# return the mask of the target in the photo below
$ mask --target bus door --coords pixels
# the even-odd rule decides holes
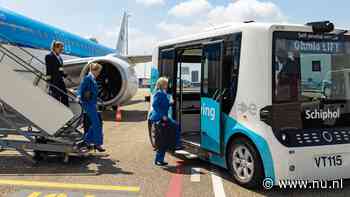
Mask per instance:
[[[217,41],[215,42],[208,43],[203,46],[202,63],[202,72],[201,95],[201,113],[200,117],[201,119],[201,148],[216,153],[221,154],[222,152],[221,144],[222,138],[221,123],[221,103],[223,94],[224,94],[222,86],[222,78],[223,46],[223,41]]]
[[[176,56],[175,49],[173,48],[169,49],[165,49],[160,51],[160,57],[159,68],[160,77],[167,77],[169,81],[168,90],[169,97],[170,96],[175,97],[176,91],[176,75],[173,73],[177,73],[175,71],[175,60]],[[169,111],[169,115],[174,118],[175,116],[175,111],[172,107]]]

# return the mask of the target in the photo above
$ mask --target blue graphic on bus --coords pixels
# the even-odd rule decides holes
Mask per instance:
[[[157,68],[156,67],[152,67],[151,70],[150,86],[150,90],[152,94],[153,94],[155,90],[155,86],[157,81],[159,77],[159,72]]]
[[[201,146],[206,149],[212,151],[216,152],[220,152],[220,138],[221,116],[220,103],[210,98],[201,98],[201,125],[202,137]]]

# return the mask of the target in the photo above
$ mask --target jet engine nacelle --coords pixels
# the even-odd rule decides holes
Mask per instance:
[[[89,61],[82,67],[69,68],[65,68],[65,70],[69,76],[72,76],[74,82],[69,86],[73,87],[79,85],[80,80],[89,73],[89,63],[97,63],[102,64],[103,68],[100,75],[97,79],[98,89],[99,87],[98,97],[103,101],[103,105],[107,107],[111,106],[115,106],[124,104],[132,98],[136,94],[138,86],[138,83],[134,68],[125,60],[121,58],[112,56],[106,56],[102,57],[93,58]]]
[[[114,106],[123,104],[131,99],[136,93],[138,87],[137,83],[137,78],[133,67],[129,65],[129,63],[119,58],[109,56],[101,58],[97,58],[88,63],[97,63],[102,64],[103,68],[100,75],[97,79],[97,82],[99,90],[99,98],[102,99],[104,106]],[[81,72],[80,78],[82,79],[89,71],[88,65],[86,65]]]

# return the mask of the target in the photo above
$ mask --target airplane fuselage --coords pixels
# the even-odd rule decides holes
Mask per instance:
[[[49,51],[51,47],[51,44],[54,40],[63,42],[65,45],[65,49],[64,54],[69,56],[78,57],[89,57],[102,56],[117,52],[113,49],[97,43],[90,40],[74,34],[65,31],[55,27],[32,19],[21,15],[9,10],[4,8],[0,8],[0,42],[10,42],[18,46],[27,48],[44,50]]]

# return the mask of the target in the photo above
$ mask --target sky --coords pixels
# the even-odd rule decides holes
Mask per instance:
[[[102,44],[110,47],[115,48],[117,37],[119,30],[122,16],[124,11],[130,12],[131,16],[129,23],[129,53],[134,55],[151,54],[154,46],[157,42],[181,35],[189,34],[199,32],[210,27],[230,22],[236,22],[250,20],[265,22],[282,22],[299,23],[304,24],[310,21],[329,20],[335,23],[339,27],[350,29],[350,0],[0,0],[0,6],[5,7],[21,14],[88,38],[94,37]]]

